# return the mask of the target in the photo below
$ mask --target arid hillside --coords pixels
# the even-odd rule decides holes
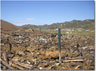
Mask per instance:
[[[16,26],[6,21],[2,20],[0,20],[1,22],[1,30],[4,31],[15,31],[21,29]]]

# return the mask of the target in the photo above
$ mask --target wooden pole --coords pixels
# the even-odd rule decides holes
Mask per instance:
[[[58,41],[59,53],[59,62],[61,65],[61,30],[62,29],[58,28]]]

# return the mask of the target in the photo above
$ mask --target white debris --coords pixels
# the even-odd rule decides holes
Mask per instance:
[[[40,70],[44,68],[40,67],[39,70],[40,68]]]

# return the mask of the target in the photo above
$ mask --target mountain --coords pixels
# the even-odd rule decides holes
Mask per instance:
[[[26,29],[32,28],[33,29],[38,29],[39,27],[39,26],[28,24],[26,25],[20,26],[21,28]]]
[[[3,20],[0,20],[1,21],[0,25],[1,23],[1,31],[15,31],[20,29],[20,28],[14,25],[13,24]]]
[[[30,28],[35,29],[40,29],[40,28],[44,30],[53,29],[57,29],[59,27],[63,29],[77,29],[78,28],[87,29],[85,30],[90,29],[94,30],[95,28],[95,21],[90,19],[87,19],[82,21],[80,20],[74,20],[61,23],[54,23],[50,25],[41,25],[43,26],[32,25],[30,24],[21,26],[21,28],[26,29]]]

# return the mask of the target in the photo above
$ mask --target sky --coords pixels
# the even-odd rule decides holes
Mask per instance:
[[[39,25],[50,24],[60,22],[62,22],[76,20],[94,19],[94,1],[2,1],[1,4],[1,19],[12,23],[18,26],[24,25],[26,24]]]

